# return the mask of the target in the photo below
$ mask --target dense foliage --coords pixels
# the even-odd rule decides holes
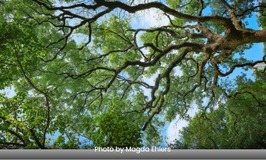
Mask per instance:
[[[266,148],[266,124],[265,120],[266,112],[266,85],[265,81],[266,76],[265,71],[259,79],[254,82],[245,80],[239,84],[237,90],[233,92],[232,97],[229,98],[225,104],[218,105],[218,108],[212,111],[201,111],[196,114],[192,119],[189,124],[189,126],[184,128],[181,133],[181,140],[177,141],[175,145],[176,148],[186,148],[225,149],[233,149],[237,148],[254,149],[259,148],[261,149]]]
[[[200,110],[183,131],[183,136],[180,143],[187,148],[265,148],[265,90],[265,77],[253,82],[242,74],[230,81],[224,78],[235,72],[236,68],[250,69],[257,64],[265,62],[261,60],[254,61],[246,58],[244,50],[251,48],[252,44],[266,41],[266,29],[247,28],[247,18],[259,16],[258,21],[259,26],[265,26],[266,5],[264,0],[237,0],[233,1],[219,0],[181,0],[154,1],[144,0],[115,1],[99,0],[84,1],[66,0],[1,0],[0,6],[0,79],[0,148],[90,148],[96,146],[144,146],[159,145],[162,139],[161,130],[165,123],[171,121],[178,115],[183,118],[189,120],[190,118],[187,112],[191,107],[192,103],[197,105]],[[133,24],[138,15],[155,10],[159,18],[167,20],[167,24],[150,26],[140,28],[138,24]],[[203,99],[209,102],[204,104]],[[199,128],[205,129],[198,132]]]

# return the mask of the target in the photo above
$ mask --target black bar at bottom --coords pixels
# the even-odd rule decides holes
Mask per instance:
[[[159,151],[153,152],[150,151],[137,153],[138,152],[128,151],[121,152],[111,151],[81,150],[0,150],[0,159],[266,159],[266,150],[172,150],[164,152]]]

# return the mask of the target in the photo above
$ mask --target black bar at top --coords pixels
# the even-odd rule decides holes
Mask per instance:
[[[135,152],[126,152],[120,153],[115,151],[111,152],[100,152],[93,150],[0,150],[0,159],[266,159],[266,150],[172,150],[169,152],[150,152],[152,151],[145,152],[141,152],[138,154]]]

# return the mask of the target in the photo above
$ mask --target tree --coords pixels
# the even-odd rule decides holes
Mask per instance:
[[[227,95],[228,98],[225,104],[218,104],[217,109],[211,112],[201,111],[194,116],[188,126],[184,128],[180,133],[181,138],[174,143],[172,148],[213,148],[234,149],[238,148],[253,149],[262,149],[266,148],[266,141],[265,122],[264,117],[266,112],[265,93],[265,82],[266,78],[265,69],[257,69],[256,67],[252,69],[256,77],[256,81],[249,80],[245,77],[238,78],[237,89],[230,94],[232,95]],[[262,23],[262,27],[265,28],[266,26],[261,16],[259,18]]]
[[[250,68],[264,60],[254,61],[246,59],[243,51],[251,47],[253,43],[266,42],[266,29],[257,30],[246,27],[247,18],[257,13],[263,19],[266,6],[265,1],[228,1],[224,0],[192,1],[138,1],[134,0],[126,1],[117,1],[95,0],[84,2],[69,0],[52,1],[48,0],[26,0],[18,2],[14,0],[2,0],[1,5],[1,35],[0,39],[1,57],[1,89],[14,88],[16,95],[10,98],[2,93],[0,108],[1,137],[0,142],[2,147],[7,149],[10,144],[16,148],[74,148],[100,146],[140,146],[144,144],[147,146],[159,144],[161,136],[159,131],[166,121],[171,121],[178,114],[186,118],[186,113],[193,101],[201,108],[213,108],[221,99],[225,99],[236,89],[225,82],[223,78],[233,73],[236,68]],[[131,21],[138,12],[152,9],[163,13],[163,17],[169,21],[168,25],[146,28],[135,28]],[[58,139],[53,142],[49,141],[48,135],[52,135],[59,131]],[[207,98],[209,102],[206,107],[201,100]],[[85,143],[80,142],[79,137],[83,137],[89,142]],[[149,83],[147,79],[154,82]]]
[[[266,77],[264,72],[258,80],[254,82],[248,81],[241,83],[236,91],[232,95],[228,100],[225,105],[222,105],[212,112],[207,112],[201,111],[195,115],[190,122],[188,127],[183,128],[181,135],[181,140],[178,141],[180,148],[213,148],[234,149],[238,148],[253,149],[265,149],[266,147],[265,114],[266,114],[265,83]]]

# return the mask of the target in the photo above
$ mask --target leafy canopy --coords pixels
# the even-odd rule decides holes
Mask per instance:
[[[252,134],[243,130],[253,121],[258,131],[263,127],[254,116],[250,119],[238,119],[246,124],[242,127],[233,125],[237,118],[230,113],[227,108],[238,114],[243,113],[250,115],[246,102],[253,103],[252,94],[258,86],[264,85],[263,81],[253,84],[248,80],[244,82],[240,80],[246,75],[240,75],[230,82],[223,79],[233,73],[236,68],[250,69],[264,60],[253,61],[245,57],[245,50],[250,48],[253,43],[266,42],[266,29],[247,28],[247,18],[259,15],[260,26],[265,26],[265,1],[238,0],[234,1],[219,0],[193,1],[176,0],[158,1],[138,0],[122,1],[95,0],[84,2],[69,0],[1,0],[0,7],[0,90],[5,91],[13,91],[14,95],[0,93],[0,148],[90,148],[96,146],[149,146],[161,144],[163,137],[161,129],[167,121],[171,121],[178,115],[185,119],[190,120],[188,111],[194,103],[201,110],[191,122],[191,133],[201,123],[211,137],[213,133],[207,123],[196,120],[203,111],[206,117],[228,127],[228,131],[218,127],[219,132],[216,136],[224,137],[227,132],[232,135],[232,139],[236,137],[235,132],[239,130],[239,138]],[[134,22],[139,15],[154,11],[168,23],[140,28]],[[229,148],[240,147],[237,142],[231,145],[214,143],[209,141],[200,142],[204,132],[199,132],[195,140],[183,140],[188,147],[192,144],[198,147],[214,147]],[[226,102],[224,107],[214,110],[218,102]],[[263,101],[262,94],[254,95],[258,100]],[[245,85],[249,86],[246,92],[242,93],[241,89]],[[236,101],[240,101],[240,106],[231,105]],[[245,143],[255,140],[252,136]],[[189,128],[183,131],[191,134]],[[204,103],[202,99],[207,99],[208,104]],[[220,120],[226,118],[226,123]],[[206,113],[207,108],[212,111]],[[238,95],[235,90],[240,90]]]

